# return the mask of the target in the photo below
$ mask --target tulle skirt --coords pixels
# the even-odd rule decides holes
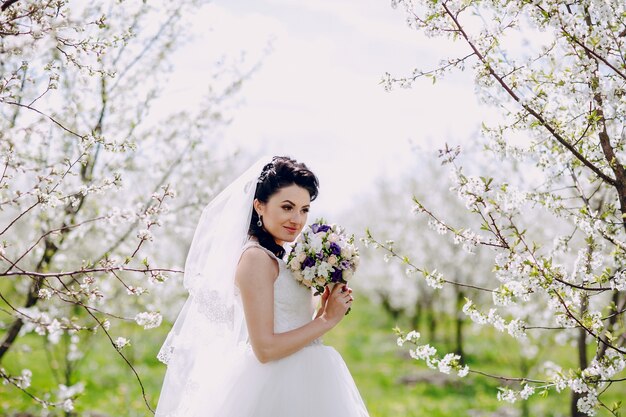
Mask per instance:
[[[291,355],[278,360],[265,363],[260,363],[250,349],[242,354],[237,362],[230,365],[232,370],[218,389],[204,399],[204,406],[200,408],[204,417],[365,417],[369,416],[363,401],[352,377],[341,355],[332,347],[321,343],[305,347]]]

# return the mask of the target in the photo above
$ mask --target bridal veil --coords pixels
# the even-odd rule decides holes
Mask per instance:
[[[252,206],[258,178],[264,166],[272,160],[268,156],[259,160],[211,201],[203,211],[197,227],[186,259],[183,284],[190,294],[158,354],[158,359],[168,365],[156,412],[156,417],[178,417],[195,415],[201,410],[194,410],[206,395],[218,388],[229,368],[244,348],[247,336],[244,314],[240,304],[235,301],[234,277],[241,250],[247,239],[252,210]]]

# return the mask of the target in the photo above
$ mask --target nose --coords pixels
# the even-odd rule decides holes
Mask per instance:
[[[304,218],[305,214],[298,212],[294,212],[291,217],[291,219],[290,219],[293,224],[301,224]]]

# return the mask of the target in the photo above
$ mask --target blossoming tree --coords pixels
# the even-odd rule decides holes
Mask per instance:
[[[468,299],[463,310],[474,322],[495,327],[523,343],[541,331],[541,338],[568,339],[576,346],[577,367],[556,363],[536,369],[531,376],[491,376],[519,384],[500,388],[498,399],[514,402],[540,392],[572,390],[571,415],[595,415],[600,407],[617,416],[620,404],[607,404],[601,399],[607,390],[626,381],[620,374],[626,366],[626,332],[624,318],[626,307],[626,174],[624,149],[626,110],[626,3],[619,1],[493,1],[470,0],[426,1],[393,0],[392,5],[403,8],[410,26],[434,38],[444,38],[466,49],[461,55],[445,57],[436,69],[415,69],[410,76],[398,77],[386,73],[382,81],[389,90],[396,86],[411,87],[416,80],[426,77],[434,81],[455,69],[473,71],[479,98],[499,111],[500,120],[483,124],[484,135],[489,141],[488,150],[495,159],[515,159],[539,169],[539,180],[531,187],[517,189],[504,178],[466,174],[457,161],[458,149],[442,148],[442,160],[449,164],[456,178],[454,190],[481,224],[479,229],[451,223],[424,202],[415,198],[415,211],[428,217],[466,247],[483,246],[493,251],[493,283],[481,289],[492,296],[491,306]],[[457,354],[440,355],[429,345],[419,344],[420,333],[399,331],[399,344],[412,343],[411,356],[445,372],[457,371],[460,376],[479,371],[468,368]],[[568,230],[549,239],[528,229],[523,212],[536,209],[552,216],[553,220],[570,226]],[[366,239],[423,274],[427,283],[435,287],[464,284],[412,264],[411,259],[373,236]]]
[[[106,342],[135,376],[144,391],[141,379],[124,352],[129,340],[116,334],[118,324],[126,320],[147,329],[159,326],[168,308],[161,296],[169,293],[169,309],[175,307],[167,277],[179,275],[186,245],[193,230],[191,223],[220,181],[220,174],[232,163],[228,153],[219,153],[215,138],[228,121],[228,100],[254,68],[243,69],[244,65],[217,67],[203,103],[192,108],[154,115],[153,108],[167,83],[171,56],[185,37],[186,16],[203,2],[193,0],[177,2],[94,1],[90,2],[9,0],[0,2],[0,191],[0,352],[2,391],[21,390],[23,398],[47,408],[60,407],[70,413],[85,384],[75,378],[75,364],[85,354],[83,347],[91,338]],[[24,339],[30,333],[40,336],[56,363],[63,362],[65,369],[56,387],[30,385],[35,378],[30,368],[15,369],[12,353],[32,349]],[[55,348],[63,340],[68,349]],[[145,406],[152,408],[144,393]]]
[[[352,227],[369,224],[368,232],[384,242],[386,247],[393,247],[399,250],[411,250],[411,260],[429,270],[438,270],[428,277],[435,276],[438,271],[448,276],[456,277],[469,285],[465,287],[453,286],[440,287],[436,282],[429,283],[416,273],[415,269],[401,263],[392,262],[393,256],[388,252],[381,260],[376,250],[364,250],[362,254],[368,267],[358,274],[363,277],[354,282],[358,290],[383,307],[395,320],[405,316],[416,329],[427,332],[429,341],[453,339],[455,353],[461,354],[463,350],[463,328],[465,321],[461,310],[465,297],[471,294],[472,298],[485,297],[481,292],[475,292],[471,286],[485,286],[491,266],[486,251],[473,251],[469,254],[459,245],[452,241],[439,242],[437,238],[448,230],[432,219],[417,218],[406,221],[407,214],[411,212],[412,203],[409,192],[428,197],[429,203],[440,208],[440,215],[457,224],[475,220],[463,210],[463,206],[450,193],[439,193],[438,189],[451,187],[446,177],[446,170],[433,162],[428,151],[420,150],[416,155],[411,172],[389,181],[380,180],[368,195],[363,195],[356,207],[371,207],[366,213],[350,212]],[[454,330],[451,336],[444,333],[445,329],[438,330],[442,316],[454,317]],[[374,223],[369,223],[372,218],[376,219]]]

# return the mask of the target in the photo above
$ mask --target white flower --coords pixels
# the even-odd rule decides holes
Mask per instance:
[[[150,231],[146,229],[141,229],[137,234],[137,236],[140,240],[145,241],[153,241],[153,237]]]
[[[520,397],[525,400],[529,398],[530,396],[534,394],[535,390],[535,389],[533,386],[526,384],[520,393]]]
[[[416,348],[409,351],[410,355],[413,359],[420,359],[425,360],[430,359],[430,357],[436,354],[436,349],[428,344],[424,345],[418,346]]]
[[[16,385],[20,388],[24,389],[28,388],[31,384],[32,372],[28,369],[23,369],[21,373],[20,377],[17,378]]]
[[[307,256],[305,252],[304,253],[303,251],[296,254],[298,255],[294,258],[297,259],[297,262],[301,263],[305,260]],[[301,246],[296,247],[299,249],[302,249]]]
[[[342,276],[345,281],[349,281],[353,276],[353,272],[354,273],[351,269],[348,269],[343,271]]]
[[[492,293],[492,299],[494,304],[498,306],[506,306],[512,303],[512,299],[511,294],[503,285]]]
[[[524,321],[520,319],[514,319],[507,325],[507,329],[509,334],[515,338],[525,338],[526,334],[524,329],[525,325]]]
[[[336,243],[340,240],[340,236],[338,234],[334,233],[330,233],[327,239],[329,243],[330,242]]]
[[[596,408],[598,404],[597,396],[592,393],[588,393],[586,396],[579,398],[577,402],[577,406],[578,410],[588,415],[588,416],[592,416],[596,415]]]
[[[554,385],[557,392],[559,393],[563,391],[567,386],[568,382],[566,379],[559,376],[556,376],[552,381]]]
[[[447,234],[448,230],[445,225],[440,222],[436,220],[431,218],[428,222],[428,227],[436,232],[441,235]]]
[[[51,343],[56,344],[58,343],[62,334],[63,334],[63,330],[61,328],[61,324],[56,318],[52,320],[52,322],[45,328],[48,332],[48,339]]]
[[[319,276],[315,278],[315,281],[316,285],[323,286],[326,282],[326,280],[324,276]]]
[[[299,261],[298,260],[296,256],[289,261],[288,267],[292,270],[299,270],[301,267],[301,262]]]
[[[579,378],[573,378],[568,381],[568,384],[570,388],[573,392],[580,393],[587,392],[589,388],[586,384],[583,379]]]
[[[602,316],[600,312],[594,311],[589,313],[588,313],[585,318],[590,321],[591,326],[591,330],[595,332],[596,333],[600,333],[604,327],[604,325],[602,321]]]
[[[493,308],[489,310],[489,312],[487,318],[488,323],[492,324],[498,331],[503,332],[506,327],[505,322],[503,318],[497,314],[496,309]]]
[[[329,265],[333,266],[337,264],[337,256],[333,254],[329,256],[327,261]]]
[[[458,370],[458,375],[459,377],[463,377],[467,376],[469,372],[469,368],[468,365],[466,365],[464,366]]]
[[[323,249],[323,245],[322,238],[323,233],[319,234],[313,234],[309,236],[309,245],[311,249],[317,253],[318,253]]]
[[[484,324],[487,322],[487,318],[479,311],[476,308],[471,300],[468,300],[462,309],[463,313],[469,316],[472,321],[480,324]]]
[[[497,399],[500,401],[506,401],[512,403],[513,403],[517,400],[515,391],[512,390],[507,388],[498,388],[501,390],[497,395]]]
[[[622,270],[615,274],[613,278],[610,282],[611,289],[614,290],[621,291],[625,291],[626,289],[626,270]]]
[[[38,293],[38,297],[41,299],[47,300],[51,298],[52,294],[52,291],[46,288],[41,288]]]
[[[84,391],[84,385],[81,381],[71,386],[67,386],[63,384],[59,384],[57,395],[60,400],[66,400],[71,399],[71,397],[81,393]]]
[[[138,325],[144,326],[144,329],[148,329],[158,327],[162,321],[162,317],[160,313],[156,312],[142,312],[135,315],[135,320]]]
[[[115,347],[118,349],[118,350],[123,348],[131,342],[127,339],[122,337],[118,337],[114,342]]]
[[[431,272],[427,272],[425,273],[425,277],[427,284],[433,288],[438,289],[444,288],[443,287],[443,282],[444,284],[443,275],[436,270],[436,269]]]
[[[127,288],[127,293],[130,295],[136,295],[138,296],[146,292],[147,290],[142,287],[134,287],[130,285]]]
[[[73,410],[74,408],[73,402],[72,400],[68,398],[63,402],[63,406],[62,406],[64,411],[69,412]]]
[[[412,330],[405,336],[406,341],[416,342],[421,336],[422,335],[418,332],[414,330]]]
[[[449,353],[445,355],[443,359],[439,361],[438,366],[440,372],[447,374],[449,374],[452,369],[453,364],[458,363],[458,359],[460,359],[460,356],[452,353]]]
[[[322,276],[328,276],[333,268],[328,262],[324,261],[323,261],[318,265],[317,270],[317,275]]]

